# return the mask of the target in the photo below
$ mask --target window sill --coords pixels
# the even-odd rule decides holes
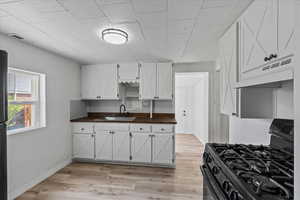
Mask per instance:
[[[9,136],[13,135],[20,134],[27,132],[33,131],[39,129],[45,128],[45,126],[40,126],[42,127],[36,127],[24,128],[13,130],[11,130],[7,131],[7,135]]]

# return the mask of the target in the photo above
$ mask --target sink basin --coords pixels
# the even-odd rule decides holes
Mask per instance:
[[[136,119],[136,117],[105,117],[105,120],[116,121],[132,121]]]

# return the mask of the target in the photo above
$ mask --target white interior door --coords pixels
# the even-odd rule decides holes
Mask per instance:
[[[192,91],[190,87],[177,87],[175,93],[176,98],[175,99],[175,111],[177,123],[176,128],[176,133],[184,133],[191,134],[192,132]]]

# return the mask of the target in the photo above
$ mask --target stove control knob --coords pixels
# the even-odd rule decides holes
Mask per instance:
[[[212,168],[213,175],[214,173],[215,175],[219,173],[219,168],[215,166]]]
[[[224,181],[222,185],[222,188],[228,193],[229,192],[231,187],[228,181]]]
[[[232,191],[230,194],[230,200],[239,200],[239,196],[237,192],[236,191]]]

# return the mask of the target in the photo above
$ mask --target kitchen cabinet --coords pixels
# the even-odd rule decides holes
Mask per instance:
[[[139,64],[137,63],[120,63],[122,64],[118,64],[119,72],[119,82],[125,82],[123,83],[132,82],[137,82],[139,79]]]
[[[239,76],[241,83],[238,85],[244,87],[255,84],[268,83],[279,81],[292,79],[293,75],[292,71],[294,62],[293,55],[295,51],[294,43],[295,36],[294,32],[295,28],[294,11],[295,4],[294,0],[255,0],[249,7],[240,18],[239,23],[239,57],[240,65],[239,69],[240,73]],[[275,76],[274,73],[278,73]]]
[[[156,97],[157,79],[157,70],[156,63],[143,63],[141,66],[140,73],[141,77],[140,84],[140,99],[147,100],[153,99]]]
[[[94,159],[94,135],[92,134],[83,134],[75,133],[77,134],[73,134],[73,156],[74,158],[89,159]]]
[[[219,57],[220,73],[220,89],[221,93],[220,98],[221,113],[229,115],[235,115],[237,112],[237,101],[236,103],[237,91],[235,85],[237,82],[237,45],[238,28],[236,24],[233,24],[228,30],[221,38],[219,44],[220,53]]]
[[[172,68],[172,64],[170,63],[158,63],[157,66],[157,89],[156,87],[157,93],[157,97],[162,100],[165,100],[172,99],[173,93],[173,89],[172,84],[173,86],[173,81],[172,76],[173,78]]]
[[[128,162],[130,159],[130,136],[129,132],[120,131],[116,131],[114,132],[113,133],[113,160],[116,161]]]
[[[140,87],[140,99],[161,100],[171,100],[173,97],[173,83],[172,64],[170,63],[142,63],[140,71],[141,76]]]
[[[278,43],[279,57],[281,57],[290,56],[294,54],[296,50],[295,43],[296,43],[295,30],[295,8],[296,4],[295,0],[279,0],[278,3]]]
[[[73,159],[86,161],[87,158],[90,162],[121,163],[147,165],[170,167],[175,167],[175,144],[174,125],[168,124],[143,124],[111,123],[79,123],[72,123],[73,139]]]
[[[115,64],[103,64],[99,65],[94,65],[82,66],[81,69],[81,95],[82,99],[108,100],[119,99],[118,78],[118,72],[117,65]]]
[[[132,145],[131,149],[132,153],[132,161],[134,162],[151,163],[152,159],[152,137],[151,133],[147,133],[133,132],[132,135]]]
[[[113,136],[111,131],[107,131],[105,130],[103,131],[97,131],[95,137],[95,159],[98,160],[113,160]]]
[[[277,50],[277,7],[276,0],[259,0],[253,2],[241,17],[241,43],[242,47],[241,51],[242,55],[242,59],[241,72],[244,73],[268,62],[265,58],[269,57],[271,54],[275,54]]]
[[[129,161],[130,155],[130,141],[129,132],[113,131],[101,131],[96,133],[95,143],[96,149],[96,154],[95,158],[98,160],[119,161]]]
[[[173,158],[174,152],[174,137],[176,137],[172,134],[160,133],[155,133],[154,135],[153,133],[152,144],[153,142],[152,148],[153,146],[152,155],[152,161],[153,163],[162,164],[172,164],[174,161],[174,156]]]

